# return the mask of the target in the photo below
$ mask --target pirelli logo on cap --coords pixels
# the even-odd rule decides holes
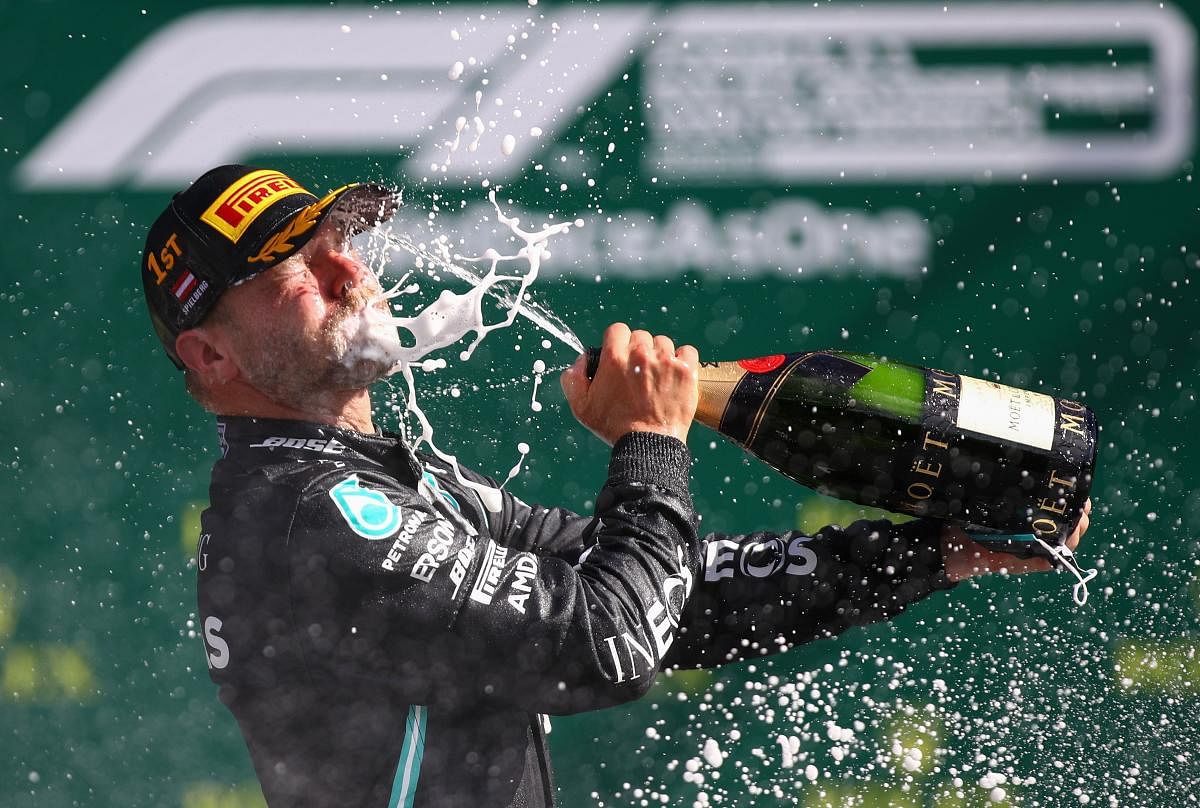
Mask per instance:
[[[291,195],[309,192],[283,173],[272,170],[256,170],[245,175],[227,188],[201,216],[201,220],[210,225],[235,243],[258,216],[278,200]]]

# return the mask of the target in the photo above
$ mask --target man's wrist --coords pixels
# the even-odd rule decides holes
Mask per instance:
[[[631,431],[623,435],[614,442],[609,467],[608,484],[631,482],[654,484],[686,495],[689,489],[691,457],[686,444],[675,437],[656,432],[642,431]]]
[[[682,426],[676,426],[660,424],[640,422],[634,422],[628,425],[628,430],[626,434],[633,433],[647,433],[660,435],[673,438],[686,444],[687,435],[690,427],[690,423]]]
[[[978,542],[958,524],[950,522],[944,525],[941,542],[946,575],[950,581],[957,582],[985,575],[993,571],[991,562],[994,554]]]

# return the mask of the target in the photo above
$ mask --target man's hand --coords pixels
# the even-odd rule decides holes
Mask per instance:
[[[942,544],[946,575],[952,581],[959,581],[974,576],[1003,571],[1013,574],[1049,570],[1053,568],[1052,561],[1042,557],[1022,559],[1006,553],[993,551],[970,539],[960,527],[948,524],[942,535]],[[1065,543],[1073,552],[1089,526],[1092,505],[1090,499],[1085,503],[1084,511],[1076,528]]]
[[[622,436],[633,431],[652,432],[672,436],[685,442],[698,402],[697,370],[699,365],[697,350],[691,346],[676,348],[669,338],[644,331],[631,331],[624,323],[614,323],[605,332],[598,369],[590,384],[586,376],[587,355],[581,355],[574,365],[562,374],[560,381],[571,410],[581,423],[611,446]]]

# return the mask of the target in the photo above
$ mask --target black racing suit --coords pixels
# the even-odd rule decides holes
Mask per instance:
[[[862,522],[821,532],[700,537],[688,490],[689,453],[681,442],[664,436],[634,432],[618,441],[592,518],[525,504],[483,477],[463,471],[468,487],[441,460],[415,454],[395,435],[367,435],[304,422],[223,417],[218,422],[223,457],[215,464],[198,550],[199,612],[211,676],[243,733],[269,806],[296,806],[550,806],[554,790],[541,715],[568,714],[624,703],[644,695],[662,666],[710,666],[784,650],[790,645],[889,617],[938,588],[947,588],[935,523]]]

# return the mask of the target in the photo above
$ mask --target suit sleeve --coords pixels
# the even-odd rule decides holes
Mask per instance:
[[[674,634],[699,555],[696,521],[687,487],[688,453],[683,443],[663,436],[635,433],[622,438],[614,448],[607,481],[598,496],[592,546],[578,563],[508,547],[485,528],[476,528],[386,477],[363,473],[329,477],[302,497],[290,538],[292,600],[307,665],[314,676],[337,677],[346,688],[366,680],[387,683],[405,701],[464,709],[490,698],[533,712],[563,714],[612,705],[640,697],[649,687]]]
[[[530,505],[500,486],[496,480],[467,469],[460,469],[465,478],[502,491],[502,512],[490,518],[497,542],[513,549],[558,557],[573,562],[594,542],[594,534],[599,522],[598,516],[584,516],[564,508],[549,508],[539,505]]]
[[[933,592],[954,586],[945,575],[940,541],[941,521],[921,520],[898,525],[885,520],[861,520],[845,528],[829,525],[811,536],[798,532],[778,534],[756,533],[741,536],[709,535],[703,540],[700,576],[681,620],[680,632],[663,664],[668,667],[708,667],[778,653],[800,643],[837,635],[850,628],[890,619]]]
[[[923,520],[897,525],[885,520],[856,522],[848,527],[827,526],[811,536],[799,532],[735,535],[711,534],[703,538],[695,586],[680,619],[680,628],[664,664],[674,667],[710,667],[787,650],[794,645],[839,634],[852,627],[888,620],[936,591],[954,587],[946,577],[940,543],[941,521]],[[518,502],[509,541],[524,548],[556,553],[566,558],[576,557],[589,540],[593,521],[563,510],[527,506]]]

